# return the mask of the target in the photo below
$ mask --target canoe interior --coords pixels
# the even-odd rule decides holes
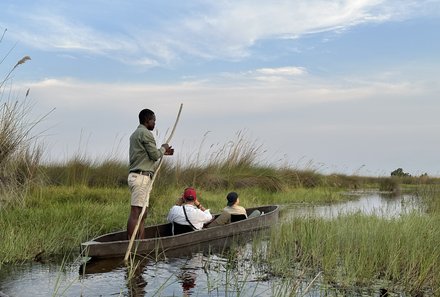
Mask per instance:
[[[167,237],[172,235],[171,230],[171,223],[167,223],[163,224],[145,227],[145,239]],[[127,235],[126,231],[122,231],[118,232],[112,233],[97,237],[92,241],[106,243],[104,242],[127,241]],[[270,206],[265,206],[249,208],[246,209],[248,216],[255,210],[259,210],[263,214],[268,214],[278,209],[278,206],[274,205],[268,205]],[[230,223],[229,225],[234,224],[240,224],[240,220],[239,222]],[[218,228],[217,226],[213,228]],[[214,216],[218,216],[218,214]],[[253,219],[259,219],[258,218]]]
[[[220,226],[205,228],[199,231],[195,231],[174,235],[171,234],[171,223],[150,226],[145,228],[146,239],[136,240],[133,248],[132,253],[138,255],[157,255],[163,253],[168,255],[174,251],[185,249],[187,251],[198,249],[203,245],[213,246],[216,241],[219,243],[219,247],[223,249],[229,245],[229,238],[246,235],[250,236],[259,230],[267,228],[275,224],[278,220],[279,207],[275,205],[247,208],[248,215],[258,209],[262,214],[261,216],[250,218]],[[126,231],[121,231],[103,235],[81,244],[81,253],[87,257],[100,258],[119,257],[125,255],[129,244],[127,237]]]

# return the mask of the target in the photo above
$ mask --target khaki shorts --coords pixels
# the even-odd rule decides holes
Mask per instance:
[[[128,176],[128,185],[131,192],[131,206],[135,206],[142,207],[145,205],[147,208],[149,205],[149,198],[148,191],[149,185],[151,181],[151,177],[146,175],[142,175],[135,173],[130,173]]]

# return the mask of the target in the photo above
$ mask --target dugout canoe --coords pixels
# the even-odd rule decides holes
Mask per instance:
[[[260,216],[247,219],[221,226],[218,226],[176,235],[171,235],[171,224],[169,223],[150,226],[145,227],[145,239],[135,241],[131,252],[138,255],[146,255],[150,254],[155,255],[178,249],[184,249],[199,244],[205,244],[223,239],[234,237],[244,233],[248,234],[251,232],[267,228],[277,223],[279,216],[279,205],[269,205],[245,209],[249,215],[255,210],[262,212]],[[81,254],[86,257],[99,258],[123,257],[128,249],[129,242],[126,231],[120,231],[103,235],[81,244]]]

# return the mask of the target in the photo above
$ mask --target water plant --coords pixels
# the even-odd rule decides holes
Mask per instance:
[[[37,175],[38,166],[42,155],[42,148],[36,141],[37,135],[32,134],[35,128],[49,113],[35,120],[29,117],[32,105],[28,98],[29,92],[29,88],[23,97],[19,93],[18,96],[12,86],[11,76],[16,69],[31,59],[29,56],[23,56],[0,80],[0,210],[9,206],[23,205],[28,191],[35,179]],[[2,65],[13,49],[12,47],[5,57],[0,61],[0,65]],[[3,39],[7,30],[5,29],[0,40],[0,44]]]
[[[437,292],[440,285],[440,269],[437,264],[440,260],[440,229],[438,208],[430,215],[421,214],[416,212],[402,215],[396,218],[388,219],[365,215],[359,213],[346,216],[341,216],[331,220],[312,217],[304,219],[299,218],[283,223],[274,230],[268,244],[266,258],[274,274],[288,277],[308,271],[313,275],[322,272],[323,279],[326,284],[350,290],[360,287],[368,287],[380,285],[392,292],[403,290],[413,294],[417,292]],[[424,192],[420,194],[424,201],[438,201],[439,194],[432,191]]]

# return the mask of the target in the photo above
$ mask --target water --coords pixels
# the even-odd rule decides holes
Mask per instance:
[[[262,263],[258,268],[252,261],[252,243],[234,245],[224,253],[213,253],[212,248],[207,248],[188,257],[169,258],[158,261],[146,259],[139,264],[135,270],[130,270],[121,259],[93,262],[83,265],[83,259],[79,258],[43,264],[35,262],[21,265],[4,266],[0,272],[0,291],[10,296],[202,296],[284,296],[288,295],[292,287],[296,287],[297,293],[310,297],[321,296],[320,277],[311,275],[292,280],[280,279],[270,274]],[[378,193],[357,192],[350,195],[355,195],[352,201],[330,205],[314,206],[301,204],[284,206],[282,213],[282,220],[288,220],[297,216],[305,217],[314,216],[330,219],[336,216],[359,212],[389,218],[393,218],[412,211],[420,211],[416,197],[409,195],[392,196]],[[353,296],[380,296],[378,292],[360,292]],[[314,285],[308,288],[315,276],[316,278]],[[337,293],[325,296],[335,296],[341,293]]]
[[[347,195],[352,195],[355,199],[347,202],[335,203],[325,205],[313,206],[315,205],[293,204],[287,206],[286,217],[288,219],[294,217],[316,217],[329,219],[334,218],[340,215],[346,215],[360,212],[360,213],[368,215],[375,215],[384,218],[394,218],[414,211],[418,212],[422,211],[417,197],[411,194],[392,195],[388,193],[368,192],[352,192]]]
[[[271,290],[269,278],[264,271],[257,271],[250,261],[242,259],[249,257],[239,253],[247,253],[252,249],[246,244],[235,250],[239,254],[233,259],[224,258],[216,255],[209,255],[202,252],[195,253],[191,258],[173,258],[156,262],[148,259],[141,261],[137,268],[132,271],[124,264],[122,259],[106,260],[88,264],[82,266],[78,258],[62,268],[61,263],[44,264],[38,263],[8,267],[1,271],[1,291],[11,296],[153,296],[237,296],[239,291],[241,296],[271,296]]]

